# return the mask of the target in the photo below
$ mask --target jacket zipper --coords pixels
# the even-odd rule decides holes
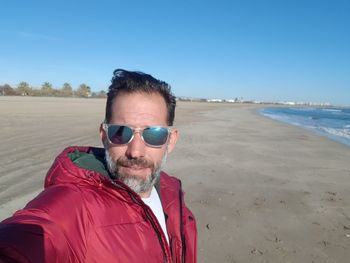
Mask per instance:
[[[167,261],[167,259],[164,244],[162,241],[161,236],[161,234],[159,230],[155,224],[149,212],[146,207],[135,198],[132,194],[128,192],[132,199],[135,203],[141,206],[145,213],[147,217],[147,218],[151,224],[157,235],[158,240],[161,246],[163,254],[163,262],[166,263]]]

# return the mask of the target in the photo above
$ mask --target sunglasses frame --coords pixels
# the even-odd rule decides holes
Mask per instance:
[[[156,148],[160,148],[167,143],[169,139],[172,132],[172,128],[171,127],[155,126],[148,126],[141,128],[134,128],[127,125],[116,124],[112,124],[102,123],[102,127],[105,132],[106,132],[106,136],[109,143],[113,145],[120,146],[126,145],[130,143],[134,138],[136,133],[139,133],[141,138],[145,144],[146,145],[149,147]],[[121,144],[116,144],[111,141],[108,135],[108,128],[111,126],[115,126],[115,125],[119,126],[123,126],[127,127],[131,129],[133,133],[131,137],[127,143]],[[148,128],[162,128],[167,129],[168,133],[166,140],[163,145],[152,145],[146,142],[143,136],[143,131]]]

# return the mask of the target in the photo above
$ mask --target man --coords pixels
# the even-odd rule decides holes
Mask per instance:
[[[173,126],[176,102],[168,84],[143,73],[117,69],[114,74],[107,98],[105,119],[100,128],[100,136],[105,149],[89,147],[69,147],[58,156],[48,172],[45,182],[45,190],[12,217],[3,221],[0,225],[0,262],[171,262],[196,262],[196,242],[197,236],[195,218],[185,204],[180,181],[160,170],[168,154],[173,150],[179,133]]]

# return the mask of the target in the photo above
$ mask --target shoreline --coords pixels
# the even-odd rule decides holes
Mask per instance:
[[[344,145],[350,148],[350,135],[347,128],[349,125],[345,126],[341,131],[337,130],[340,128],[332,126],[328,122],[328,126],[324,124],[318,123],[319,124],[307,122],[307,120],[295,119],[295,115],[282,114],[279,112],[271,112],[271,109],[281,109],[285,108],[290,109],[305,109],[310,110],[317,109],[326,110],[330,110],[331,107],[278,107],[264,107],[258,109],[257,113],[262,116],[268,118],[297,127],[310,132],[317,135],[324,137]],[[350,108],[342,107],[333,107],[332,111],[333,110],[346,110]],[[311,114],[310,116],[304,116],[302,117],[314,118]],[[333,116],[327,116],[322,119],[329,118],[333,118]],[[268,113],[265,111],[270,111]],[[339,121],[339,119],[336,120]]]

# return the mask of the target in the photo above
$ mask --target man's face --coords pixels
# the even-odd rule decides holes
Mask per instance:
[[[173,129],[166,144],[158,148],[147,146],[142,139],[140,132],[136,132],[132,141],[125,145],[113,145],[108,142],[105,130],[101,127],[100,135],[106,150],[106,158],[109,165],[109,169],[117,178],[121,180],[143,197],[149,196],[151,189],[160,170],[162,162],[168,152],[171,152],[175,145],[177,138],[177,130]],[[137,93],[125,94],[121,93],[114,99],[112,107],[112,117],[109,124],[113,124],[126,125],[133,128],[143,128],[149,126],[158,126],[167,127],[167,109],[166,104],[162,96],[158,94]]]

